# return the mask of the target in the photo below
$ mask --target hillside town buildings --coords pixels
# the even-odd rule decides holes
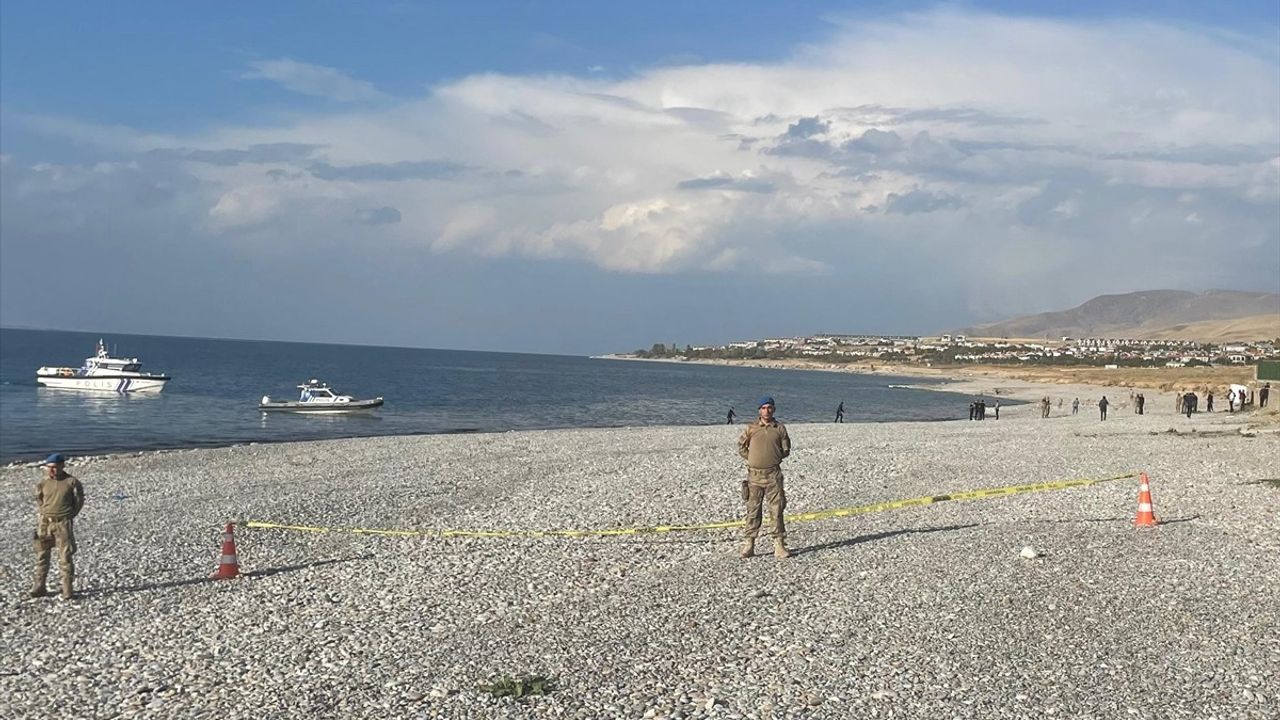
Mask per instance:
[[[731,342],[720,346],[688,346],[684,350],[656,345],[652,351],[637,351],[638,355],[683,356],[693,358],[821,358],[831,362],[853,362],[876,360],[927,363],[1021,364],[1034,363],[1063,365],[1140,366],[1248,365],[1263,360],[1280,359],[1275,339],[1217,344],[1183,339],[1161,340],[1095,337],[1037,341],[983,338],[973,338],[958,334],[946,334],[934,337],[824,332],[809,336],[779,337]]]

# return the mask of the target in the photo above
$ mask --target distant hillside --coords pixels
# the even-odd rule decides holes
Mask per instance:
[[[1206,321],[1177,325],[1147,333],[1140,337],[1155,339],[1192,339],[1215,343],[1245,340],[1256,340],[1280,338],[1280,314],[1271,314],[1246,317],[1233,320]]]
[[[1280,294],[1214,290],[1203,293],[1172,290],[1153,290],[1125,294],[1100,296],[1070,310],[1024,316],[1001,322],[969,327],[960,332],[976,337],[1041,338],[1057,339],[1063,336],[1080,337],[1125,337],[1143,339],[1193,339],[1213,342],[1280,338]]]

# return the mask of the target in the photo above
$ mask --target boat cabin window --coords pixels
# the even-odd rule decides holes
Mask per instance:
[[[139,364],[125,364],[121,369],[122,371],[127,372],[139,372],[141,365]]]

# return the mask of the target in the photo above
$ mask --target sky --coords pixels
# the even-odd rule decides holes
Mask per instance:
[[[92,331],[575,354],[824,332],[922,334],[1076,305],[1100,294],[1152,289],[1280,291],[1280,3],[1118,2],[826,3],[726,2],[554,2],[0,3],[0,325]]]

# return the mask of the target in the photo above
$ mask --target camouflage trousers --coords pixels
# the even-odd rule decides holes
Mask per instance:
[[[51,551],[56,547],[58,551],[58,565],[64,577],[74,576],[74,555],[76,548],[72,519],[56,519],[40,516],[33,538],[36,559],[35,571],[38,582],[42,585],[50,563]]]
[[[751,539],[757,538],[762,526],[762,505],[767,503],[772,527],[770,535],[777,539],[784,539],[786,534],[784,516],[786,500],[781,467],[761,468],[748,468],[748,477],[743,482],[743,498],[746,503],[745,528],[744,537]]]

